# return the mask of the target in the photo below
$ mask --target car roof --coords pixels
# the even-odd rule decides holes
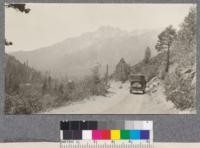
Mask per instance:
[[[144,75],[140,74],[130,74],[130,76],[143,76],[146,77]]]

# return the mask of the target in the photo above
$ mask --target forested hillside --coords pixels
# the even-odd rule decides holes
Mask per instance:
[[[176,30],[176,37],[173,42],[170,49],[169,56],[169,69],[170,70],[166,71],[167,61],[167,54],[168,54],[167,50],[159,51],[160,52],[157,56],[153,57],[146,63],[144,60],[133,66],[131,68],[132,73],[137,73],[144,74],[148,81],[155,77],[158,77],[164,83],[166,96],[167,96],[167,100],[171,100],[175,105],[178,108],[182,110],[195,107],[196,85],[196,27],[196,12],[195,8],[191,8],[190,12],[185,18],[183,22],[180,26],[180,30]]]
[[[165,85],[167,97],[167,99],[172,101],[178,108],[183,109],[191,108],[195,108],[196,92],[196,52],[197,48],[196,37],[196,10],[191,8],[190,12],[181,25],[181,29],[178,31],[178,35],[177,39],[174,43],[172,49],[173,49],[171,55],[171,69],[165,78]]]
[[[104,81],[104,79],[99,77],[99,71],[98,67],[94,67],[92,71],[91,70],[91,75],[79,81],[74,82],[67,79],[58,80],[51,77],[50,73],[46,72],[45,74],[35,70],[29,67],[28,62],[22,64],[14,57],[6,54],[6,61],[5,90],[6,94],[5,105],[5,114],[27,114],[36,113],[64,105],[71,102],[81,100],[93,95],[105,95],[107,92],[107,87]]]
[[[8,113],[21,113],[19,112],[29,113],[33,111],[33,110],[37,112],[41,109],[41,105],[42,105],[40,101],[41,95],[40,95],[42,90],[41,89],[43,78],[40,72],[38,72],[35,70],[29,67],[27,63],[22,64],[12,56],[6,54],[6,61],[5,88],[6,93],[5,106],[5,112]]]
[[[34,83],[41,83],[42,79],[41,73],[28,66],[28,62],[21,63],[14,57],[6,54],[5,59],[6,57],[6,71],[5,80],[6,92],[11,94],[19,91],[20,87],[20,84],[28,85]]]

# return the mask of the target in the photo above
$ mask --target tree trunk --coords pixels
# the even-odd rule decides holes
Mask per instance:
[[[106,87],[108,84],[108,65],[107,63],[106,70],[106,79],[105,77],[106,81]]]
[[[168,72],[169,70],[169,63],[170,51],[170,46],[168,44],[167,55],[167,59],[165,60],[167,60],[165,72]]]

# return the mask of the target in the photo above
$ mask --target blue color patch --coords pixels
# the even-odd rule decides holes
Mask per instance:
[[[140,138],[143,140],[148,140],[150,136],[149,131],[150,130],[141,130],[140,133]]]
[[[130,133],[130,139],[136,140],[140,140],[140,130],[131,130]]]

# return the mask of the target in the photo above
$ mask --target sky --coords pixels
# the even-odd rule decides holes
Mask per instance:
[[[96,30],[102,26],[111,26],[120,28],[120,29],[128,31],[148,29],[152,30],[157,29],[163,29],[171,24],[177,29],[182,21],[183,22],[185,16],[187,15],[192,4],[55,4],[57,3],[51,4],[32,4],[30,3],[25,6],[32,10],[27,14],[19,12],[11,8],[5,8],[5,36],[7,40],[13,42],[13,46],[6,46],[6,52],[25,51],[33,50],[39,48],[49,46],[56,43],[68,38],[78,36],[86,32],[91,32]]]

